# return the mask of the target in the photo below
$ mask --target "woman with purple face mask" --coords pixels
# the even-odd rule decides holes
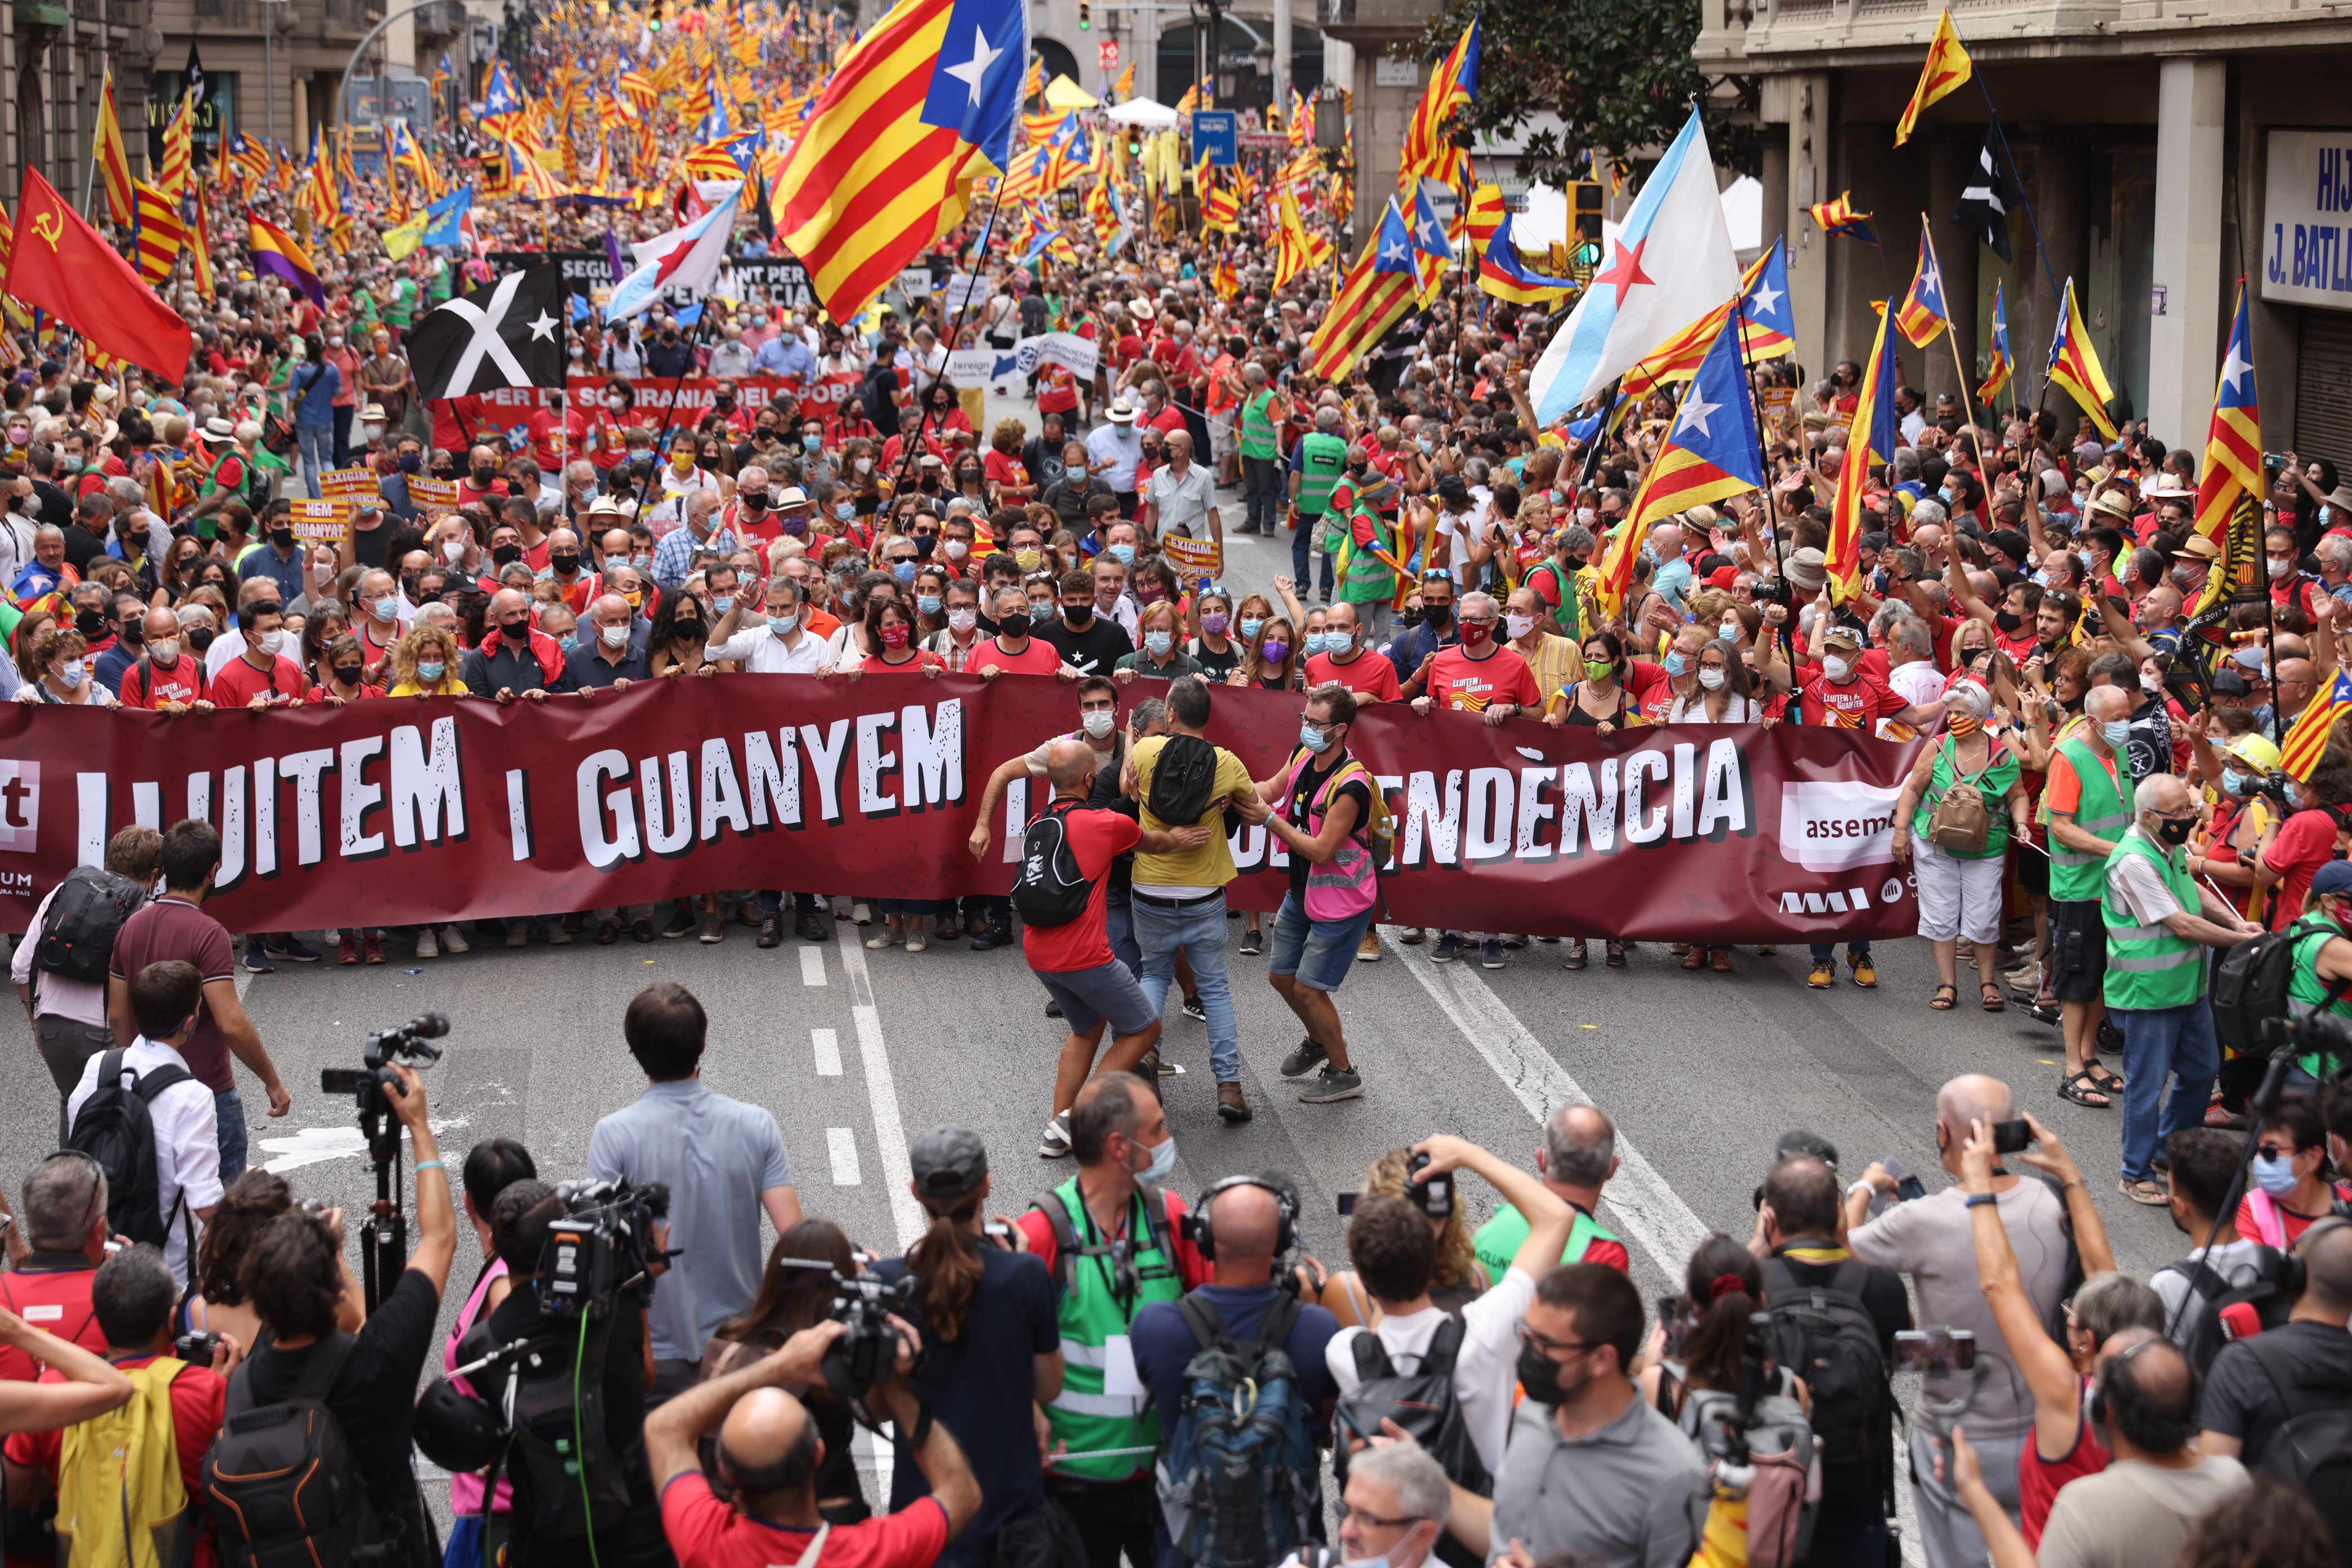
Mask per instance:
[[[1198,635],[1189,640],[1186,650],[1205,678],[1214,683],[1225,682],[1245,656],[1246,648],[1230,634],[1233,628],[1231,595],[1218,589],[1197,595],[1192,605]]]
[[[1302,689],[1305,658],[1301,648],[1302,640],[1288,617],[1278,615],[1266,615],[1248,645],[1245,657],[1227,678],[1227,685],[1277,691],[1295,691]],[[1246,915],[1244,934],[1237,951],[1246,956],[1263,952],[1262,918],[1253,910]]]

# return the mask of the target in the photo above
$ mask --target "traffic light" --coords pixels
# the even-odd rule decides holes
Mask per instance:
[[[1078,11],[1079,26],[1082,31],[1091,30],[1091,0],[1079,0]]]
[[[1573,182],[1574,202],[1572,231],[1580,240],[1598,244],[1602,237],[1603,197],[1601,185],[1595,181]]]
[[[664,27],[664,0],[654,0],[649,8],[646,28],[650,32],[658,33]]]

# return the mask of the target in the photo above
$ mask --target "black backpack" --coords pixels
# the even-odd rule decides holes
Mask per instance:
[[[358,1460],[325,1400],[356,1339],[339,1331],[319,1345],[283,1402],[262,1406],[252,1403],[252,1359],[230,1374],[222,1430],[203,1461],[202,1489],[227,1568],[318,1568],[319,1564],[388,1565],[397,1561],[396,1542],[384,1542]],[[270,1342],[266,1334],[256,1346],[256,1355]]]
[[[148,890],[128,878],[97,867],[84,865],[71,871],[51,897],[33,958],[34,967],[69,980],[100,986],[107,983],[112,945],[124,921],[144,903]]]
[[[1448,1314],[1437,1326],[1412,1374],[1398,1373],[1379,1335],[1369,1330],[1359,1332],[1350,1343],[1359,1382],[1337,1401],[1338,1429],[1332,1453],[1335,1479],[1344,1488],[1353,1439],[1369,1441],[1381,1435],[1383,1420],[1391,1420],[1441,1464],[1450,1480],[1480,1496],[1490,1494],[1491,1479],[1469,1434],[1454,1384],[1456,1360],[1466,1331],[1462,1319]]]
[[[2223,950],[2214,967],[2210,988],[2210,1002],[2217,1039],[2229,1054],[2262,1052],[2283,1038],[2284,1026],[2290,1016],[2289,984],[2295,970],[2294,949],[2297,939],[2312,930],[2299,919],[2282,930],[2263,932]],[[2330,983],[2323,1008],[2340,1000],[2347,988],[2343,982]]]
[[[1197,825],[1209,807],[1217,771],[1216,748],[1204,739],[1189,735],[1171,735],[1158,752],[1146,805],[1155,818],[1173,827]]]
[[[109,1193],[108,1217],[112,1232],[135,1243],[167,1244],[170,1218],[177,1218],[188,1231],[190,1261],[194,1259],[194,1220],[186,1206],[184,1184],[175,1200],[173,1216],[159,1213],[160,1179],[150,1107],[160,1093],[194,1077],[185,1068],[166,1065],[138,1077],[124,1067],[125,1050],[115,1047],[100,1059],[96,1084],[76,1117],[66,1146],[95,1160],[106,1174]]]
[[[1862,1298],[1867,1266],[1854,1259],[1843,1260],[1824,1285],[1802,1285],[1785,1258],[1763,1259],[1762,1277],[1769,1308],[1761,1323],[1770,1362],[1802,1378],[1811,1394],[1811,1425],[1822,1468],[1867,1478],[1866,1489],[1878,1491],[1891,1517],[1894,1506],[1893,1447],[1896,1405],[1876,1323]]]
[[[1057,804],[1032,820],[1024,831],[1021,867],[1009,897],[1025,925],[1042,928],[1064,926],[1082,918],[1088,906],[1095,883],[1082,873],[1067,838],[1066,817],[1071,810],[1082,808],[1086,803],[1076,799]]]
[[[2287,1337],[2264,1334],[2246,1342],[2248,1350],[2273,1386],[2289,1417],[2273,1435],[2260,1460],[2252,1468],[2302,1489],[2320,1513],[2335,1543],[2337,1563],[2352,1568],[2352,1385],[2339,1380],[2311,1383],[2301,1378]]]
[[[2168,1334],[2201,1373],[2208,1372],[2222,1348],[2235,1337],[2222,1318],[2223,1310],[2242,1303],[2252,1307],[2262,1333],[2279,1328],[2287,1322],[2294,1300],[2280,1281],[2284,1259],[2279,1251],[2259,1246],[2251,1260],[2258,1277],[2245,1286],[2237,1285],[2201,1258],[2172,1264],[2158,1271],[2180,1274],[2187,1282],[2188,1299],[2167,1323]]]

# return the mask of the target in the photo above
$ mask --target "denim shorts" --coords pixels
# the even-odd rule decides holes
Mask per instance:
[[[1352,968],[1362,935],[1373,918],[1373,906],[1340,921],[1313,921],[1307,918],[1298,893],[1286,894],[1273,924],[1268,968],[1271,974],[1295,975],[1298,984],[1325,994],[1338,990]]]

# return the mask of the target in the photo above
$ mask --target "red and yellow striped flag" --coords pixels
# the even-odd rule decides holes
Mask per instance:
[[[140,277],[152,288],[161,284],[169,275],[185,240],[186,231],[176,204],[153,185],[134,180],[137,240],[135,262]]]
[[[92,154],[104,185],[110,221],[117,226],[128,227],[135,220],[136,209],[132,178],[118,117],[110,64],[103,73],[100,100],[97,110]]]
[[[207,222],[204,201],[200,199],[194,205],[193,216],[188,228],[187,246],[192,266],[193,281],[200,298],[210,303],[216,299],[216,291],[209,254]]]
[[[163,159],[156,174],[155,185],[168,197],[176,202],[187,194],[193,165],[193,136],[196,95],[194,91],[185,94],[167,122],[163,138]]]
[[[2327,692],[2315,694],[2306,708],[2288,730],[2281,746],[2281,769],[2297,780],[2307,781],[2325,752],[2338,718],[2352,709],[2352,674],[2338,670]]]
[[[1900,119],[1895,137],[1895,146],[1906,143],[1922,111],[1966,83],[1972,76],[1972,62],[1957,36],[1948,8],[1940,13],[1917,85]]]
[[[1340,382],[1390,329],[1413,309],[1416,294],[1415,276],[1411,269],[1385,272],[1376,269],[1380,236],[1377,229],[1342,280],[1329,310],[1311,338],[1308,347],[1308,373],[1327,381]]]

